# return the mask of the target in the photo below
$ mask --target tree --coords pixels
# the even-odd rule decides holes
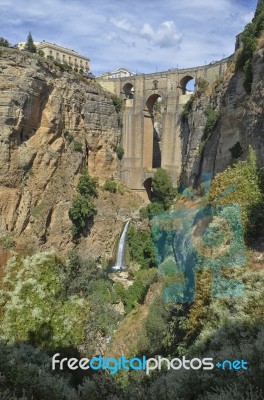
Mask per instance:
[[[32,53],[36,53],[37,51],[37,49],[34,43],[31,33],[29,32],[27,39],[26,45],[25,46],[25,50],[28,51]]]
[[[176,196],[177,191],[173,187],[171,178],[165,170],[161,168],[159,168],[156,172],[153,179],[152,183],[153,195],[155,201],[155,198],[158,202],[162,203],[165,209],[168,209],[172,203],[173,200]]]
[[[73,223],[72,230],[73,239],[84,233],[88,222],[92,223],[93,218],[96,213],[96,207],[93,201],[93,197],[97,197],[97,180],[89,175],[87,171],[83,171],[78,184],[77,188],[78,194],[73,200],[72,206],[69,211],[69,217]]]
[[[2,37],[0,37],[0,46],[5,47],[10,47],[10,44],[7,39],[6,39]]]

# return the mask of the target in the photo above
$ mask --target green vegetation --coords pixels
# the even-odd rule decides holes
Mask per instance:
[[[10,47],[10,44],[7,39],[6,39],[2,37],[0,37],[0,46],[5,47]]]
[[[116,95],[112,95],[111,98],[117,114],[122,110],[123,106],[123,101],[121,97],[120,99],[120,97]]]
[[[34,43],[31,33],[29,32],[26,43],[25,48],[25,50],[30,52],[32,53],[36,53],[37,51],[37,49],[35,45],[34,44]]]
[[[74,151],[82,153],[83,151],[82,143],[76,140],[73,140],[73,147]]]
[[[122,159],[124,154],[124,150],[122,146],[117,146],[115,150],[116,153],[119,160],[120,160]]]
[[[209,86],[209,82],[206,79],[202,78],[198,78],[196,81],[197,89],[194,95],[194,96],[199,97],[204,93],[205,93]]]
[[[209,139],[215,128],[220,115],[218,111],[214,110],[212,107],[208,106],[204,111],[206,116],[207,117],[203,135],[202,137],[202,141],[205,142]]]
[[[92,318],[89,322],[89,337],[92,335],[96,336],[99,332],[103,335],[111,334],[111,333],[116,326],[119,316],[115,311],[112,305],[116,300],[116,295],[114,290],[110,281],[104,278],[103,270],[97,266],[94,260],[90,259],[83,260],[75,251],[69,252],[67,264],[64,268],[66,276],[66,282],[65,284],[68,296],[78,296],[83,297],[89,301],[91,311],[90,312]],[[87,343],[86,346],[92,356],[93,348],[92,343]]]
[[[143,302],[149,287],[153,282],[156,278],[156,269],[149,269],[145,270],[138,271],[134,282],[127,290],[124,294],[124,298],[123,301],[125,305],[125,310],[127,314],[138,304]]]
[[[117,192],[118,188],[118,186],[116,182],[110,180],[106,180],[103,187],[105,189],[103,190],[110,191],[112,193],[113,193]]]
[[[54,253],[40,253],[24,259],[15,256],[8,262],[6,272],[5,279],[2,283],[1,288],[0,337],[4,340],[11,342],[27,342],[43,347],[55,348],[59,346],[64,347],[75,346],[84,339],[84,329],[88,319],[89,313],[89,303],[80,298],[73,296],[65,297],[65,286],[66,276],[60,269],[61,261]]]
[[[67,131],[64,133],[65,140],[66,139],[70,144],[73,140],[74,139],[72,134]]]
[[[72,231],[73,238],[76,238],[85,233],[85,231],[89,222],[92,223],[94,215],[96,214],[96,207],[94,203],[93,198],[97,196],[97,183],[96,179],[91,177],[85,170],[80,178],[77,188],[79,194],[74,197],[72,206],[69,211],[69,216],[72,222],[73,222]]]
[[[263,221],[263,180],[262,175],[258,169],[254,151],[250,148],[248,159],[247,161],[241,161],[232,166],[227,168],[224,172],[217,174],[211,185],[209,200],[211,204],[233,204],[237,203],[241,205],[241,215],[245,231],[249,235],[257,231],[259,234],[262,229]],[[234,191],[221,198],[222,193],[230,187],[230,185],[234,186]]]
[[[155,251],[151,237],[151,234],[149,230],[136,230],[132,223],[130,224],[127,237],[127,241],[128,245],[130,258],[137,263],[143,268],[147,268],[155,266]]]
[[[11,249],[15,246],[15,242],[11,234],[7,234],[0,237],[0,247],[1,247],[6,250],[10,250]]]
[[[167,210],[171,205],[175,197],[176,197],[177,191],[174,187],[173,189],[172,181],[167,171],[161,168],[158,168],[154,176],[152,181],[153,199],[154,203],[159,203],[163,206],[164,210]]]
[[[180,117],[181,117],[181,121],[183,122],[187,121],[192,109],[193,102],[195,98],[193,97],[195,96],[191,96],[189,100],[184,105],[183,110]]]
[[[251,93],[251,87],[253,78],[252,67],[252,63],[253,55],[257,47],[257,40],[260,36],[264,29],[264,4],[263,0],[259,0],[257,6],[255,14],[252,22],[248,23],[243,31],[242,36],[243,47],[238,54],[236,65],[237,70],[244,70],[244,78],[243,85],[247,93]]]

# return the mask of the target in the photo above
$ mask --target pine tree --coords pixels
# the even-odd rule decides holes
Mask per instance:
[[[10,44],[7,39],[6,39],[2,37],[0,37],[0,46],[5,47],[10,47]]]
[[[25,50],[30,52],[32,53],[36,53],[37,49],[33,41],[33,39],[31,33],[29,32],[27,39],[26,45],[25,46]]]

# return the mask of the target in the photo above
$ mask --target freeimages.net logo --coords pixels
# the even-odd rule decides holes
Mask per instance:
[[[151,215],[151,228],[158,268],[160,274],[173,276],[183,278],[184,282],[168,284],[163,291],[163,301],[168,302],[190,302],[194,300],[196,287],[196,278],[198,270],[212,270],[212,281],[211,292],[213,297],[237,297],[243,295],[244,287],[242,283],[236,280],[223,278],[222,273],[223,268],[230,267],[240,267],[246,264],[246,255],[240,209],[240,204],[225,204],[212,206],[208,204],[199,207],[187,208]],[[203,181],[207,200],[209,193],[211,178],[211,174],[204,174]],[[232,184],[219,198],[223,197],[236,189]],[[194,197],[191,193],[187,192],[188,197]]]

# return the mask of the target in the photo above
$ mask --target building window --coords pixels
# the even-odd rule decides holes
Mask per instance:
[[[52,50],[50,50],[50,55],[52,55]]]

